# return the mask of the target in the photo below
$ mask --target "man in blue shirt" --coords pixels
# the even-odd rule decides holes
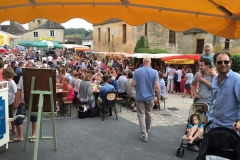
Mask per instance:
[[[147,142],[148,136],[149,131],[150,133],[151,127],[151,112],[153,108],[154,102],[155,90],[156,88],[157,98],[160,102],[160,88],[158,76],[158,72],[150,67],[151,61],[150,57],[145,57],[143,60],[143,67],[139,68],[135,71],[131,85],[133,86],[131,87],[136,87],[136,95],[137,113],[139,121],[141,132],[141,137],[140,137],[142,141]]]
[[[108,83],[112,85],[112,87],[113,85],[116,92],[117,92],[118,89],[116,80],[114,80],[112,75],[110,74],[108,75],[109,79],[108,77]]]
[[[207,114],[208,121],[211,121],[212,123],[209,127],[209,129],[219,127],[226,127],[232,129],[233,129],[233,124],[237,121],[235,120],[240,120],[240,75],[230,69],[232,63],[232,59],[230,54],[227,52],[219,52],[221,53],[216,53],[214,56],[214,63],[216,67],[218,74],[219,75],[215,76],[212,82],[212,88],[211,99],[210,108]],[[240,124],[237,124],[236,129],[240,126]]]
[[[100,88],[98,100],[97,105],[98,103],[98,108],[100,109],[101,104],[105,104],[106,102],[106,101],[105,97],[107,92],[114,91],[114,87],[112,85],[108,84],[108,79],[110,78],[106,75],[104,75],[102,79],[102,83],[103,83],[102,87]]]

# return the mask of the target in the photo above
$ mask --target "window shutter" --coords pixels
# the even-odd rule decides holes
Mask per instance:
[[[48,32],[48,36],[51,36],[51,34],[49,30]]]
[[[54,36],[56,36],[56,31],[54,29]]]

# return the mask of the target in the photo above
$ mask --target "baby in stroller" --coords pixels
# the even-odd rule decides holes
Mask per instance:
[[[202,123],[201,125],[200,121],[201,122],[200,118],[198,114],[192,114],[190,118],[190,122],[186,131],[187,132],[188,142],[190,144],[192,144],[195,139],[199,137],[202,137],[204,132],[204,128],[203,130],[204,124]]]

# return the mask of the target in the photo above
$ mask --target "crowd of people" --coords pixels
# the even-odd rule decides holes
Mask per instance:
[[[11,111],[9,117],[13,116],[14,110],[21,115],[24,104],[24,100],[22,78],[22,68],[57,68],[57,87],[67,91],[62,96],[62,101],[66,100],[88,102],[92,108],[98,107],[101,112],[101,105],[105,103],[105,96],[108,91],[116,91],[119,97],[123,98],[122,104],[126,105],[127,97],[131,99],[130,107],[137,113],[141,130],[141,139],[146,142],[151,128],[151,111],[155,105],[156,109],[167,92],[171,94],[175,86],[176,95],[183,92],[182,98],[185,98],[188,91],[195,102],[203,102],[211,106],[207,115],[209,120],[213,122],[210,128],[222,126],[235,129],[240,131],[240,121],[233,125],[236,119],[240,119],[239,109],[240,97],[239,79],[240,75],[235,73],[230,69],[232,61],[231,56],[228,52],[224,52],[213,54],[212,44],[205,44],[202,55],[199,61],[199,71],[194,76],[191,68],[179,66],[175,69],[173,64],[169,64],[165,72],[155,63],[151,66],[151,59],[147,57],[143,59],[142,64],[139,60],[135,63],[132,58],[111,58],[107,56],[102,61],[97,55],[82,53],[77,56],[73,53],[67,50],[57,50],[53,51],[41,50],[26,50],[24,54],[17,54],[3,55],[0,61],[0,80],[7,80],[9,83],[9,110]],[[11,124],[12,128],[11,133],[13,136],[17,130],[18,136],[9,142],[23,141],[22,121],[19,117],[15,122]],[[32,116],[31,119],[33,126],[32,136],[34,137],[36,133],[36,125],[37,117]],[[188,134],[190,143],[194,140],[192,134]],[[97,105],[94,94],[96,90],[98,94]],[[166,88],[164,79],[167,78],[167,86]],[[225,102],[226,97],[232,100]],[[69,108],[63,108],[67,112]],[[34,142],[33,138],[30,142]]]

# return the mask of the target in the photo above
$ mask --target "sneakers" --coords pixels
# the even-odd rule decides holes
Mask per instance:
[[[140,138],[143,142],[147,142],[147,138],[145,136],[141,136]]]

